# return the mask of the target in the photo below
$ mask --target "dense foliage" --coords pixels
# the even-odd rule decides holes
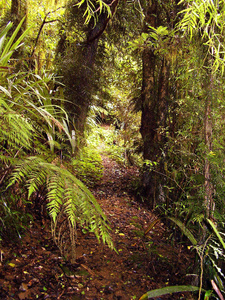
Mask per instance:
[[[97,203],[84,184],[92,187],[102,176],[101,158],[96,149],[95,140],[99,139],[107,145],[107,154],[121,163],[138,165],[143,173],[137,191],[138,197],[162,217],[169,219],[169,226],[176,231],[178,227],[196,251],[199,263],[194,271],[199,275],[199,300],[202,287],[209,288],[212,297],[217,297],[208,283],[211,279],[224,294],[223,282],[224,248],[223,240],[224,222],[224,105],[224,20],[225,8],[224,1],[197,0],[169,1],[165,4],[160,1],[136,1],[124,3],[117,1],[59,1],[25,2],[20,10],[6,5],[1,5],[0,66],[1,154],[1,208],[2,238],[7,228],[14,227],[19,232],[22,217],[26,223],[32,216],[25,213],[27,204],[32,201],[32,197],[41,186],[53,224],[53,233],[56,243],[63,245],[56,231],[66,218],[75,238],[76,223],[87,226],[111,246],[106,220]],[[108,136],[99,126],[98,122],[109,126]],[[25,9],[27,13],[26,19],[22,20]],[[13,18],[15,24],[7,23]],[[20,44],[26,38],[24,46]],[[29,25],[34,29],[28,31]],[[25,63],[21,62],[25,56]]]
[[[26,217],[26,209],[27,201],[32,199],[32,195],[37,194],[41,188],[43,192],[42,197],[46,197],[46,205],[53,223],[53,235],[62,253],[73,261],[75,257],[76,231],[78,224],[85,226],[95,233],[97,237],[112,246],[108,231],[108,226],[104,215],[95,199],[83,183],[76,178],[70,157],[73,153],[75,141],[68,128],[68,117],[61,105],[61,100],[51,95],[49,91],[53,83],[51,77],[44,78],[34,74],[20,71],[13,73],[14,68],[8,64],[10,56],[17,48],[23,36],[16,40],[14,40],[22,24],[23,19],[7,42],[7,33],[12,26],[11,22],[1,33],[1,58],[0,65],[2,74],[0,87],[1,93],[1,163],[2,167],[1,182],[1,205],[4,209],[1,213],[2,230],[1,235],[8,231],[11,221],[19,232],[19,224],[22,220],[15,218],[15,205],[18,205]],[[66,241],[61,242],[65,237],[65,232],[68,232]],[[65,227],[65,220],[69,221]],[[17,199],[19,192],[21,198]]]

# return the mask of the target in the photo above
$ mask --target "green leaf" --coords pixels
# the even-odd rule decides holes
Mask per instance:
[[[154,297],[162,296],[163,295],[175,293],[182,292],[196,292],[200,289],[198,287],[194,286],[187,286],[183,285],[185,286],[173,286],[165,287],[160,289],[156,289],[148,292],[142,296],[139,300],[146,300],[150,299]]]
[[[218,238],[224,249],[225,251],[225,244],[221,236],[214,223],[209,219],[207,219],[208,222],[212,228],[214,232]]]
[[[150,36],[149,35],[148,33],[142,33],[141,35],[144,40],[148,40],[146,39]]]
[[[13,263],[8,263],[8,265],[14,268],[16,265]]]
[[[213,292],[212,290],[207,290],[209,291],[206,291],[204,296],[204,300],[209,300],[211,295]]]
[[[31,29],[29,28],[23,32],[19,38],[15,39],[25,19],[25,16],[21,21],[17,27],[14,31],[12,35],[6,45],[4,45],[4,49],[1,55],[0,63],[3,65],[7,63],[11,56],[14,50],[21,46],[21,43],[23,39],[27,34],[27,32]],[[14,40],[16,39],[16,41]]]
[[[181,230],[191,242],[195,247],[197,245],[197,241],[194,237],[192,233],[191,233],[189,229],[187,229],[185,225],[179,220],[172,217],[169,217],[169,219],[175,223]]]
[[[11,94],[10,93],[7,89],[2,86],[0,86],[0,91],[1,91],[7,95],[8,97],[12,98]]]

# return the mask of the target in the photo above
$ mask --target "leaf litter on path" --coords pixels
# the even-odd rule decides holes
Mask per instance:
[[[13,299],[17,300],[28,299],[88,299],[92,300],[111,299],[125,300],[138,299],[149,290],[176,284],[187,284],[186,272],[189,267],[192,255],[183,245],[171,245],[166,227],[154,214],[135,200],[130,189],[132,182],[138,175],[138,170],[134,167],[126,168],[119,165],[106,156],[102,156],[104,168],[104,175],[101,182],[91,190],[107,216],[110,223],[112,238],[117,252],[109,250],[107,246],[99,243],[93,234],[78,229],[77,252],[77,259],[75,264],[68,263],[60,255],[59,251],[52,240],[49,221],[36,220],[19,243],[15,244],[3,245],[0,249],[2,256],[0,267],[0,299]],[[175,296],[164,296],[160,299],[193,299],[190,294]]]

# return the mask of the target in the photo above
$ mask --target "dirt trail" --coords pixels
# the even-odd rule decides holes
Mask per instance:
[[[184,248],[180,246],[177,248],[171,245],[164,225],[161,221],[156,223],[146,236],[143,236],[145,230],[158,219],[155,215],[135,201],[134,196],[129,193],[132,180],[138,176],[138,172],[136,168],[126,168],[119,166],[116,162],[112,161],[106,156],[102,156],[104,168],[104,174],[103,179],[93,192],[107,216],[111,224],[113,240],[118,253],[118,255],[105,247],[94,244],[95,252],[91,258],[88,256],[85,263],[90,267],[95,270],[95,274],[99,279],[94,286],[89,289],[85,299],[125,299],[123,300],[137,299],[149,290],[175,284],[186,284],[187,280],[185,276],[189,263],[189,258]],[[188,296],[181,295],[177,297],[171,296],[165,296],[159,299],[193,299]],[[96,296],[99,292],[102,293],[103,297]]]
[[[102,156],[103,164],[105,169],[103,179],[92,191],[108,218],[112,229],[112,236],[117,252],[109,250],[107,246],[98,243],[93,234],[79,232],[76,263],[72,265],[64,261],[52,240],[48,222],[37,221],[19,244],[13,246],[0,248],[1,252],[0,271],[0,299],[75,299],[99,300],[104,299],[117,299],[126,300],[137,299],[149,290],[169,285],[182,284],[188,284],[185,275],[189,266],[189,252],[182,246],[177,247],[172,246],[168,238],[169,234],[162,222],[157,222],[145,237],[143,233],[156,218],[156,216],[136,202],[129,191],[132,180],[139,174],[135,168],[128,169],[120,166],[106,156]],[[189,295],[180,295],[178,296],[165,296],[159,299],[193,299]]]

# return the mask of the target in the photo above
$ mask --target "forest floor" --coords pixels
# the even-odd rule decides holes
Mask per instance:
[[[108,300],[115,299],[127,300],[138,299],[149,290],[174,285],[189,284],[187,273],[193,262],[193,253],[180,243],[171,242],[171,232],[163,222],[158,219],[154,214],[141,204],[136,202],[131,188],[133,180],[138,176],[137,168],[125,168],[103,155],[104,175],[102,180],[92,189],[93,193],[110,221],[112,238],[117,252],[111,250],[105,245],[99,244],[93,234],[80,231],[77,246],[77,259],[75,264],[68,263],[61,257],[59,251],[52,240],[49,221],[38,217],[18,244],[10,243],[0,246],[0,299],[13,299],[17,300],[28,299],[84,299],[97,300],[104,299]],[[189,294],[181,294],[163,296],[154,299],[195,299]],[[149,227],[153,226],[145,236],[144,233]]]

